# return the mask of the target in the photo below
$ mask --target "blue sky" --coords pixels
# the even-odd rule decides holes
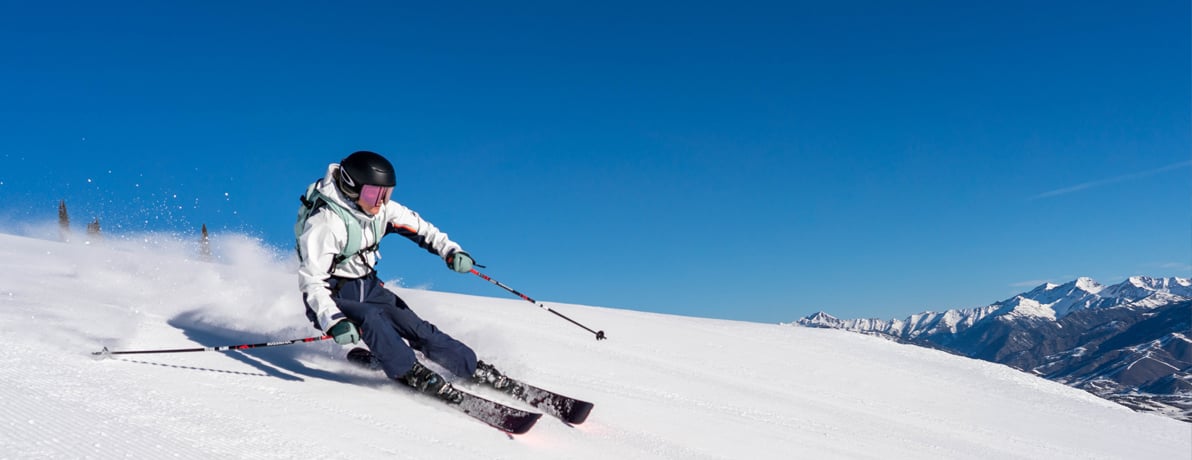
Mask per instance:
[[[359,148],[385,153],[398,169],[397,200],[420,212],[471,251],[491,276],[542,300],[764,322],[790,321],[822,309],[840,317],[900,317],[919,311],[985,305],[1038,285],[1087,275],[1109,284],[1133,275],[1192,276],[1192,52],[1188,2],[869,2],[532,2],[473,3],[418,2],[86,2],[6,2],[0,9],[0,215],[9,222],[55,218],[57,200],[66,199],[77,227],[96,216],[110,233],[156,230],[188,232],[205,223],[217,234],[243,231],[283,250],[289,249],[298,194],[332,162]],[[499,297],[507,294],[475,277],[452,274],[437,260],[400,238],[389,238],[379,272],[410,286]]]

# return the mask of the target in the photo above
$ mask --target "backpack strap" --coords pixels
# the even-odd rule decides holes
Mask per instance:
[[[299,210],[298,219],[295,229],[296,239],[300,236],[305,227],[306,220],[322,208],[326,208],[335,213],[346,226],[347,242],[338,255],[333,258],[333,262],[328,271],[329,273],[352,257],[360,256],[378,249],[385,222],[381,219],[373,219],[371,224],[375,237],[374,243],[367,247],[362,248],[363,230],[358,220],[345,208],[319,192],[316,182],[309,186],[306,193],[299,198],[302,204]],[[301,259],[301,251],[298,252]]]

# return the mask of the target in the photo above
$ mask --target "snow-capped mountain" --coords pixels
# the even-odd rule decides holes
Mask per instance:
[[[1192,421],[1192,304],[1192,280],[1177,277],[1163,278],[1136,276],[1109,287],[1083,277],[1064,284],[1048,283],[985,307],[916,314],[902,320],[861,319],[841,320],[821,311],[796,322],[804,326],[847,330],[938,349],[966,356],[1001,363],[1084,389],[1135,408],[1159,411],[1186,421]]]
[[[1177,277],[1163,278],[1155,278],[1139,276],[1129,278],[1125,282],[1106,288],[1101,296],[1108,299],[1118,299],[1124,303],[1134,303],[1143,306],[1157,306],[1192,298],[1192,280]]]
[[[1054,319],[1059,319],[1074,311],[1089,308],[1100,304],[1103,299],[1099,294],[1105,287],[1088,277],[1081,277],[1074,281],[1061,285],[1046,283],[1037,287],[1033,290],[998,303],[1006,314],[1014,314],[1028,317],[1032,316],[1047,317]],[[1109,297],[1116,300],[1118,297]]]
[[[799,320],[797,323],[804,326],[834,328],[904,340],[912,340],[922,336],[930,336],[938,334],[954,334],[968,328],[991,314],[1001,310],[1002,306],[996,305],[973,309],[956,309],[943,312],[926,312],[909,316],[905,320],[893,319],[887,320],[874,318],[854,319],[838,319],[825,312],[820,312]]]

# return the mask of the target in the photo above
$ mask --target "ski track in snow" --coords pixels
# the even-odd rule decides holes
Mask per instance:
[[[530,433],[512,438],[385,379],[381,373],[355,368],[341,358],[347,348],[324,342],[240,351],[117,356],[95,361],[89,354],[105,346],[116,349],[179,348],[290,339],[318,334],[305,323],[293,273],[283,263],[239,257],[247,262],[214,264],[191,261],[182,253],[117,244],[91,247],[0,235],[0,408],[0,458],[290,458],[305,457],[675,459],[785,458],[1096,458],[1167,459],[1192,457],[1192,425],[1153,415],[1136,413],[1081,391],[1001,366],[842,331],[691,318],[576,305],[551,305],[570,316],[606,330],[610,339],[603,342],[519,299],[489,298],[396,289],[419,314],[476,349],[480,357],[518,379],[596,403],[589,421],[574,428],[545,416]],[[465,389],[523,409],[530,407],[487,389],[464,384]]]
[[[167,393],[144,387],[144,383],[98,369],[83,370],[64,361],[62,357],[27,347],[5,347],[4,366],[0,374],[5,382],[4,399],[8,401],[23,400],[29,404],[5,404],[3,409],[8,425],[2,442],[4,455],[14,458],[32,457],[117,458],[133,452],[139,457],[174,458],[209,458],[238,456],[237,445],[250,438],[270,439],[269,429],[245,419],[236,419],[235,414],[209,408],[192,400],[170,398]],[[44,366],[31,373],[23,362],[31,359],[59,363],[55,367]],[[193,437],[223,436],[228,442],[216,444],[195,443]],[[281,458],[285,455],[254,455],[255,458]],[[87,359],[78,353],[70,357],[79,361]],[[97,373],[101,376],[83,376],[82,372]]]

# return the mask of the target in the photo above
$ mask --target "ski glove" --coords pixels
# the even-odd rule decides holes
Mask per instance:
[[[446,260],[448,267],[459,273],[468,273],[473,269],[474,261],[467,252],[461,251],[457,251],[448,256]]]
[[[360,336],[359,332],[354,324],[348,321],[340,321],[328,330],[328,335],[332,336],[337,344],[343,345],[356,343],[360,340]]]

